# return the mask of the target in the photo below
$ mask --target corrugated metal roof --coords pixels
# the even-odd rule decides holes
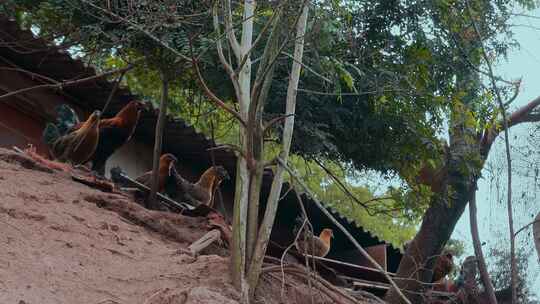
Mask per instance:
[[[96,75],[96,70],[86,65],[80,60],[74,59],[65,51],[40,38],[36,38],[30,30],[22,30],[16,22],[0,16],[0,56],[29,71],[60,81],[83,78]],[[181,161],[187,163],[201,171],[212,165],[211,156],[207,149],[216,145],[212,141],[179,118],[168,116],[163,141],[163,151],[176,154]],[[102,109],[114,84],[102,78],[86,82],[80,85],[64,88],[62,92],[70,97],[73,103],[90,112],[96,109]],[[135,139],[153,145],[155,124],[157,120],[157,110],[150,107],[143,112],[135,133]],[[344,216],[332,208],[326,208],[357,237],[363,236],[372,239],[367,243],[374,244],[386,243],[355,221]],[[114,114],[129,102],[138,97],[125,88],[119,88],[113,98],[105,116]],[[231,174],[233,181],[236,165],[236,156],[232,152],[224,150],[214,150],[214,155],[216,163],[224,166]],[[396,268],[402,255],[399,250],[389,244],[389,263],[389,270]],[[263,189],[269,190],[271,182],[271,176],[266,175],[263,182]],[[303,198],[307,205],[314,207],[312,200],[304,194]],[[284,200],[296,200],[295,196],[289,193]],[[230,183],[224,187],[234,192],[234,187]],[[288,189],[288,184],[284,184],[283,189]]]

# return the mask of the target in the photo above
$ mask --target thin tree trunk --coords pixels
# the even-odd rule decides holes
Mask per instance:
[[[495,92],[495,95],[502,115],[503,121],[504,134],[507,165],[507,207],[509,227],[510,241],[511,267],[512,304],[517,304],[517,263],[515,253],[515,243],[513,217],[512,196],[512,165],[510,152],[509,133],[509,127],[506,110],[501,95],[499,88],[497,85],[492,65],[484,46],[482,33],[475,21],[475,17],[469,2],[468,0],[466,3],[473,26],[481,44],[480,48],[482,56],[486,63],[492,87]]]
[[[286,115],[290,115],[285,120],[285,124],[283,134],[283,142],[282,149],[279,156],[284,162],[287,162],[291,145],[294,126],[294,115],[296,107],[296,97],[300,74],[304,48],[304,37],[306,30],[309,7],[305,1],[302,10],[297,26],[295,41],[294,59],[290,76],[286,104]],[[251,287],[250,294],[250,298],[253,298],[257,286],[261,271],[264,257],[274,222],[283,183],[283,174],[285,170],[282,166],[278,166],[272,184],[262,224],[259,230],[255,251],[251,263],[249,267],[248,280]]]
[[[249,293],[249,287],[245,278],[246,262],[246,250],[247,218],[249,203],[249,187],[250,183],[249,172],[246,158],[239,156],[237,162],[237,168],[233,220],[232,272],[233,285],[240,291],[243,302],[248,301]],[[242,35],[239,50],[239,59],[244,56],[248,56],[238,75],[238,99],[241,119],[247,121],[248,115],[248,111],[251,101],[250,95],[251,83],[251,60],[249,57],[249,51],[252,45],[253,29],[253,15],[255,10],[256,4],[254,0],[245,0],[242,28]],[[239,133],[240,147],[243,151],[247,151],[246,146],[248,142],[246,129],[241,127]],[[227,8],[225,10],[226,18],[230,18],[230,0],[224,0]],[[237,43],[231,32],[230,39],[230,44],[235,50]]]
[[[282,13],[282,9],[275,11],[270,24],[271,28],[270,36],[266,45],[261,59],[259,65],[251,93],[252,98],[248,114],[248,128],[249,140],[248,149],[249,147],[253,166],[250,178],[250,186],[247,233],[247,266],[251,263],[258,235],[259,226],[260,194],[262,185],[265,161],[264,158],[264,141],[263,116],[264,106],[272,83],[276,65],[273,59],[279,57],[279,43],[282,26],[279,25]]]
[[[234,286],[240,291],[246,288],[244,285],[246,284],[244,277],[246,266],[245,256],[246,248],[247,215],[248,207],[249,179],[249,174],[246,161],[242,156],[238,156],[236,171],[236,182],[233,215],[233,245],[231,249],[232,261],[232,277]]]
[[[489,71],[493,85],[496,91],[496,95],[503,118],[506,157],[507,165],[507,208],[509,228],[510,242],[511,266],[511,276],[512,298],[512,304],[517,304],[517,264],[515,250],[514,225],[513,220],[512,193],[512,165],[510,152],[509,133],[508,122],[506,112],[500,93],[496,84],[491,66],[488,60],[489,60],[484,49],[484,55],[485,59],[488,63]]]
[[[156,209],[157,202],[156,198],[156,194],[158,190],[159,184],[159,160],[161,155],[162,147],[162,141],[163,133],[165,125],[167,111],[168,89],[168,80],[166,75],[162,75],[162,92],[160,104],[159,109],[159,114],[155,130],[155,138],[153,158],[152,182],[150,195],[147,197],[146,207],[150,209]]]
[[[477,218],[476,195],[476,191],[472,190],[474,191],[469,202],[470,223],[471,227],[471,232],[475,254],[477,260],[481,278],[483,283],[488,300],[490,304],[497,304],[497,300],[495,296],[495,291],[488,273],[487,268],[482,249],[481,244],[478,228]]]

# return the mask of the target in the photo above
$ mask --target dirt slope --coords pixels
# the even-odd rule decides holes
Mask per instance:
[[[56,303],[143,303],[151,297],[150,303],[157,303],[168,295],[176,294],[186,298],[189,294],[182,291],[198,286],[188,303],[201,298],[201,294],[212,296],[211,290],[217,292],[221,300],[216,303],[228,303],[237,297],[228,281],[226,259],[215,255],[201,256],[195,261],[190,257],[177,252],[178,248],[187,245],[168,240],[160,235],[125,220],[116,213],[98,207],[87,199],[102,193],[70,180],[65,173],[48,173],[24,168],[19,164],[0,161],[0,275],[0,303],[43,304]],[[185,302],[179,298],[178,303]],[[203,299],[202,303],[209,303]]]
[[[86,303],[93,304],[204,304],[231,304],[238,303],[239,296],[232,286],[229,277],[228,251],[218,245],[211,246],[197,258],[182,253],[183,249],[207,232],[210,223],[208,218],[183,216],[175,214],[146,210],[125,195],[104,193],[73,181],[68,173],[52,170],[41,163],[4,149],[0,150],[0,303],[29,304]],[[279,272],[267,272],[262,278],[256,302],[268,304],[339,303],[374,303],[367,301],[357,302],[320,284],[318,290],[309,288],[301,271],[295,275],[285,275],[285,283],[281,284],[283,277]],[[315,294],[312,301],[311,293]]]

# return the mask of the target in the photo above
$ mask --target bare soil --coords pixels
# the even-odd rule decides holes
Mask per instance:
[[[183,253],[185,248],[208,231],[208,219],[199,217],[192,218],[174,214],[147,210],[137,204],[128,196],[116,193],[105,193],[73,181],[68,172],[53,170],[29,158],[0,148],[0,303],[29,304],[85,303],[94,304],[135,304],[238,303],[240,297],[230,283],[228,252],[221,245],[214,245],[196,259]],[[258,298],[258,303],[312,303],[306,283],[287,277],[282,299],[280,275],[264,275]],[[314,303],[336,303],[318,291]],[[344,298],[342,303],[352,303]]]

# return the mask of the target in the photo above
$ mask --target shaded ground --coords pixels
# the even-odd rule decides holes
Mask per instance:
[[[63,303],[88,303],[92,304],[119,303],[163,304],[168,303],[237,303],[239,296],[230,284],[227,251],[217,245],[196,259],[182,253],[182,249],[205,233],[208,225],[206,218],[193,218],[147,210],[132,202],[129,197],[118,194],[107,194],[73,181],[66,172],[52,171],[28,160],[15,157],[6,150],[0,149],[0,273],[0,303],[36,304]],[[264,277],[259,296],[259,303],[281,303],[281,289],[280,276],[269,274]],[[284,292],[285,303],[312,303],[306,283],[288,277]],[[314,303],[336,303],[318,291]],[[344,298],[342,303],[351,303]]]

